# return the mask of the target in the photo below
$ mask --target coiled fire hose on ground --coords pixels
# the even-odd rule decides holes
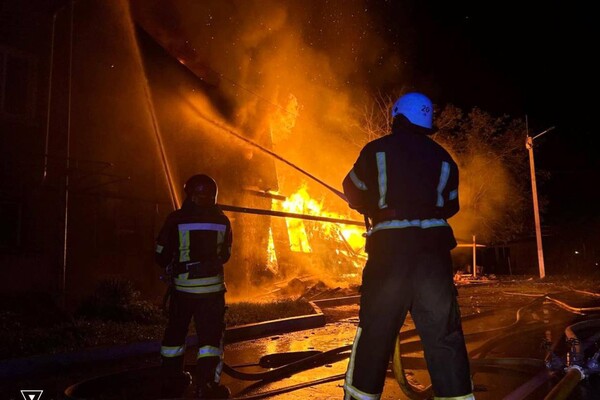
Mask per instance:
[[[544,324],[536,321],[530,322],[524,322],[525,313],[548,298],[548,294],[536,296],[533,301],[518,309],[515,321],[511,324],[501,327],[471,334],[465,336],[471,338],[476,337],[480,338],[497,334],[478,347],[469,352],[471,367],[486,366],[509,366],[513,368],[517,366],[526,366],[540,369],[545,367],[546,363],[542,360],[523,358],[503,359],[488,359],[484,357],[501,343],[515,339],[527,332],[543,329],[549,329],[564,325],[565,321],[558,321]],[[399,384],[402,391],[408,398],[416,400],[428,399],[434,397],[431,385],[423,386],[408,379],[404,370],[403,359],[401,353],[401,334],[396,340],[392,362],[392,369],[395,377]],[[566,398],[561,396],[571,391],[581,379],[581,375],[570,371],[547,398],[554,400]],[[594,320],[577,323],[565,329],[566,336],[574,336],[572,326],[576,328],[583,325],[590,326],[600,325],[600,321]],[[402,346],[409,352],[421,350],[422,344],[418,341],[405,343]],[[516,326],[520,327],[518,331],[513,331]],[[597,335],[593,335],[593,339],[597,339]],[[469,318],[464,316],[463,321]]]
[[[333,359],[339,360],[348,357],[347,351],[351,350],[351,345],[347,345],[301,359],[272,370],[256,373],[244,373],[224,364],[223,372],[236,379],[252,381],[271,381],[283,378],[301,371],[319,366]],[[425,363],[422,359],[401,357],[400,352],[400,341],[412,338],[418,335],[416,328],[399,333],[393,358],[392,369],[404,393],[411,399],[420,399],[427,398],[432,392],[430,387],[421,391],[417,385],[412,385],[406,378],[403,368],[403,364],[409,363],[410,368],[426,369]],[[512,367],[525,365],[537,367],[543,366],[543,361],[539,360],[523,359],[490,359],[473,363],[476,365],[496,367]],[[518,310],[515,323],[485,332],[489,335],[498,331],[512,328],[515,324],[520,322],[524,311],[540,300],[537,299]],[[468,320],[495,313],[495,311],[466,315],[462,320]],[[343,374],[330,377],[319,383],[323,383],[344,378]],[[255,399],[267,397],[267,393],[249,397],[240,397],[240,399]],[[290,390],[296,390],[310,385],[302,385]]]
[[[530,391],[555,375],[543,367],[548,365],[544,360],[527,358],[484,358],[494,347],[513,340],[519,335],[539,329],[547,329],[566,324],[564,320],[547,323],[539,321],[525,321],[526,312],[533,306],[538,304],[543,295],[519,309],[514,322],[502,327],[475,333],[465,336],[481,338],[492,335],[490,339],[469,353],[472,370],[476,372],[492,368],[498,368],[520,373],[528,373],[536,370],[540,372],[511,393],[506,399],[515,400],[523,400]],[[236,379],[256,382],[239,393],[237,399],[256,400],[312,386],[343,379],[345,374],[340,374],[255,394],[244,394],[267,383],[282,379],[303,371],[347,358],[351,349],[351,344],[322,352],[304,352],[282,353],[262,357],[269,362],[258,364],[264,367],[278,366],[270,370],[256,373],[246,373],[228,365],[224,365],[223,372]],[[405,351],[413,352],[420,350],[420,342],[406,342],[407,339],[417,336],[416,329],[400,332],[397,339],[392,364],[392,370],[402,390],[408,398],[421,400],[432,397],[432,389],[412,382],[403,368],[414,370],[427,370],[425,360],[420,357],[407,357],[401,355],[400,346],[401,341],[405,341],[402,346]],[[160,373],[160,367],[150,367],[90,379],[71,386],[64,392],[67,399],[77,399],[90,398],[90,391],[104,388],[112,382],[125,382],[131,379],[138,379],[142,376],[152,376]],[[553,389],[546,398],[553,400],[565,399],[582,378],[571,370]],[[584,329],[600,327],[600,320],[585,320],[570,325],[564,330],[567,336]],[[494,314],[498,311],[491,311],[463,316],[463,321]],[[583,349],[592,339],[597,339],[599,334],[595,333],[580,341]],[[518,332],[512,329],[519,326]]]

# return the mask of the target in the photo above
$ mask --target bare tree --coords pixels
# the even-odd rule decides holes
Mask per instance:
[[[488,243],[506,242],[530,230],[531,211],[527,153],[524,148],[525,132],[524,121],[507,116],[495,117],[475,107],[468,113],[453,105],[447,105],[436,115],[435,122],[437,130],[432,137],[452,154],[458,164],[461,175],[460,197],[461,203],[461,212],[454,218],[453,225],[459,238],[470,238],[473,233]],[[365,108],[358,128],[362,134],[351,142],[360,148],[368,142],[389,133],[392,119],[390,113],[395,97],[378,93]]]
[[[392,120],[390,111],[394,102],[394,98],[390,95],[379,92],[369,103],[365,104],[356,126],[356,127],[361,134],[350,139],[352,143],[360,149],[367,143],[378,138],[390,133]]]

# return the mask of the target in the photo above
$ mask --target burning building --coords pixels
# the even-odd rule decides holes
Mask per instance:
[[[262,282],[307,274],[318,275],[321,280],[357,279],[364,261],[362,227],[354,223],[341,224],[277,217],[272,213],[296,213],[345,220],[362,220],[331,189],[339,186],[368,137],[359,129],[371,88],[398,81],[406,71],[397,49],[383,41],[361,2],[330,2],[276,1],[105,1],[26,3],[10,0],[2,23],[2,115],[2,259],[8,282],[6,291],[40,291],[66,294],[73,301],[89,293],[98,281],[112,276],[132,280],[149,296],[159,296],[163,290],[152,252],[155,236],[166,215],[181,203],[183,181],[196,172],[214,176],[220,187],[219,202],[229,206],[234,232],[234,256],[225,268],[231,296],[251,295]],[[486,209],[495,212],[505,205],[504,196],[497,193],[498,204],[485,208],[474,206],[457,216],[459,238],[479,232],[470,228],[470,220],[487,221]],[[487,183],[479,172],[461,183],[461,198],[468,207],[469,188]],[[263,214],[239,212],[241,208],[269,211]]]
[[[19,239],[21,248],[37,248],[24,257],[3,256],[13,291],[27,290],[65,293],[71,302],[89,293],[97,282],[110,276],[133,280],[145,293],[158,296],[162,290],[152,258],[153,240],[167,213],[181,202],[182,184],[189,175],[204,172],[214,177],[220,185],[219,203],[233,206],[354,219],[344,202],[298,170],[303,168],[336,186],[354,160],[347,137],[351,124],[340,124],[341,110],[350,110],[351,94],[338,91],[333,87],[338,72],[320,52],[306,45],[296,12],[286,7],[301,9],[300,4],[284,6],[275,2],[264,9],[253,4],[224,5],[219,2],[185,2],[175,5],[164,2],[57,2],[56,8],[36,10],[38,28],[32,48],[45,48],[35,56],[39,62],[38,93],[31,118],[36,125],[27,141],[7,138],[2,153],[10,149],[35,161],[24,168],[12,164],[4,170],[8,174],[24,169],[30,190],[7,190],[4,196],[22,199],[17,203],[27,215]],[[319,272],[323,280],[355,275],[362,263],[361,227],[231,212],[234,232],[234,255],[226,269],[231,294],[240,296],[265,280]],[[251,10],[264,10],[253,19],[242,16]],[[37,272],[33,279],[22,279],[34,268]],[[277,153],[287,164],[268,154]],[[23,182],[24,176],[9,178]]]

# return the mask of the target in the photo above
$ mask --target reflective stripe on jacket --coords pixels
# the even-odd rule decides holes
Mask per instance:
[[[226,291],[223,276],[223,264],[229,260],[231,254],[232,236],[230,221],[217,206],[201,207],[186,199],[181,209],[172,212],[167,218],[157,238],[155,257],[158,264],[164,268],[170,265],[174,276],[173,282],[176,290],[185,293],[201,295]]]
[[[452,231],[446,220],[456,214],[459,209],[458,185],[459,181],[458,167],[447,151],[429,137],[411,129],[409,125],[396,125],[392,133],[368,143],[362,150],[357,160],[343,182],[344,191],[351,207],[371,217],[384,214],[402,216],[377,221],[371,233],[382,230],[397,229],[409,232],[416,229],[429,231],[434,228],[448,231],[446,239],[442,240],[444,247],[455,246]],[[440,234],[435,234],[429,239],[426,235],[419,234],[419,240],[440,240]]]
[[[203,278],[189,278],[189,273],[187,273],[177,275],[173,280],[176,290],[187,293],[198,294],[217,293],[225,290],[224,275],[219,275]]]

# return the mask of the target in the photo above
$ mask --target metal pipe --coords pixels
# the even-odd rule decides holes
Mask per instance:
[[[233,136],[251,146],[273,157],[320,184],[346,202],[348,201],[344,193],[336,189],[319,178],[289,161],[273,151],[259,144],[237,132],[228,126],[209,117],[202,113],[195,105],[188,101],[190,108],[195,112],[197,116],[220,130]]]
[[[325,217],[313,215],[301,214],[254,208],[242,207],[218,204],[220,208],[225,211],[244,213],[262,215],[267,215],[271,216],[302,219],[315,221],[349,225],[364,226],[364,222],[360,221]]]
[[[44,154],[44,164],[42,180],[43,181],[47,178],[48,161],[49,141],[50,131],[51,109],[52,92],[53,72],[54,49],[55,43],[55,31],[57,15],[60,10],[57,10],[53,15],[52,20],[52,24],[50,46],[49,72],[48,89],[47,109],[46,128]]]
[[[283,195],[277,193],[273,193],[269,191],[260,190],[252,188],[248,188],[244,187],[243,190],[257,196],[267,198],[273,199],[281,201],[286,201],[287,197]]]
[[[61,299],[62,306],[66,307],[66,279],[68,255],[68,230],[69,208],[69,186],[70,164],[70,147],[71,125],[72,99],[72,80],[73,58],[74,4],[73,0],[70,3],[70,22],[69,45],[68,83],[68,103],[66,149],[66,161],[65,165],[66,169],[65,176],[64,211],[63,255],[62,264],[62,273],[60,285]]]
[[[474,233],[472,236],[473,243],[472,241],[472,257],[473,267],[472,274],[473,278],[477,278],[477,264],[476,249],[477,245],[476,240],[476,236]]]
[[[549,128],[540,133],[532,138],[534,140],[548,132],[556,128],[553,126]]]

